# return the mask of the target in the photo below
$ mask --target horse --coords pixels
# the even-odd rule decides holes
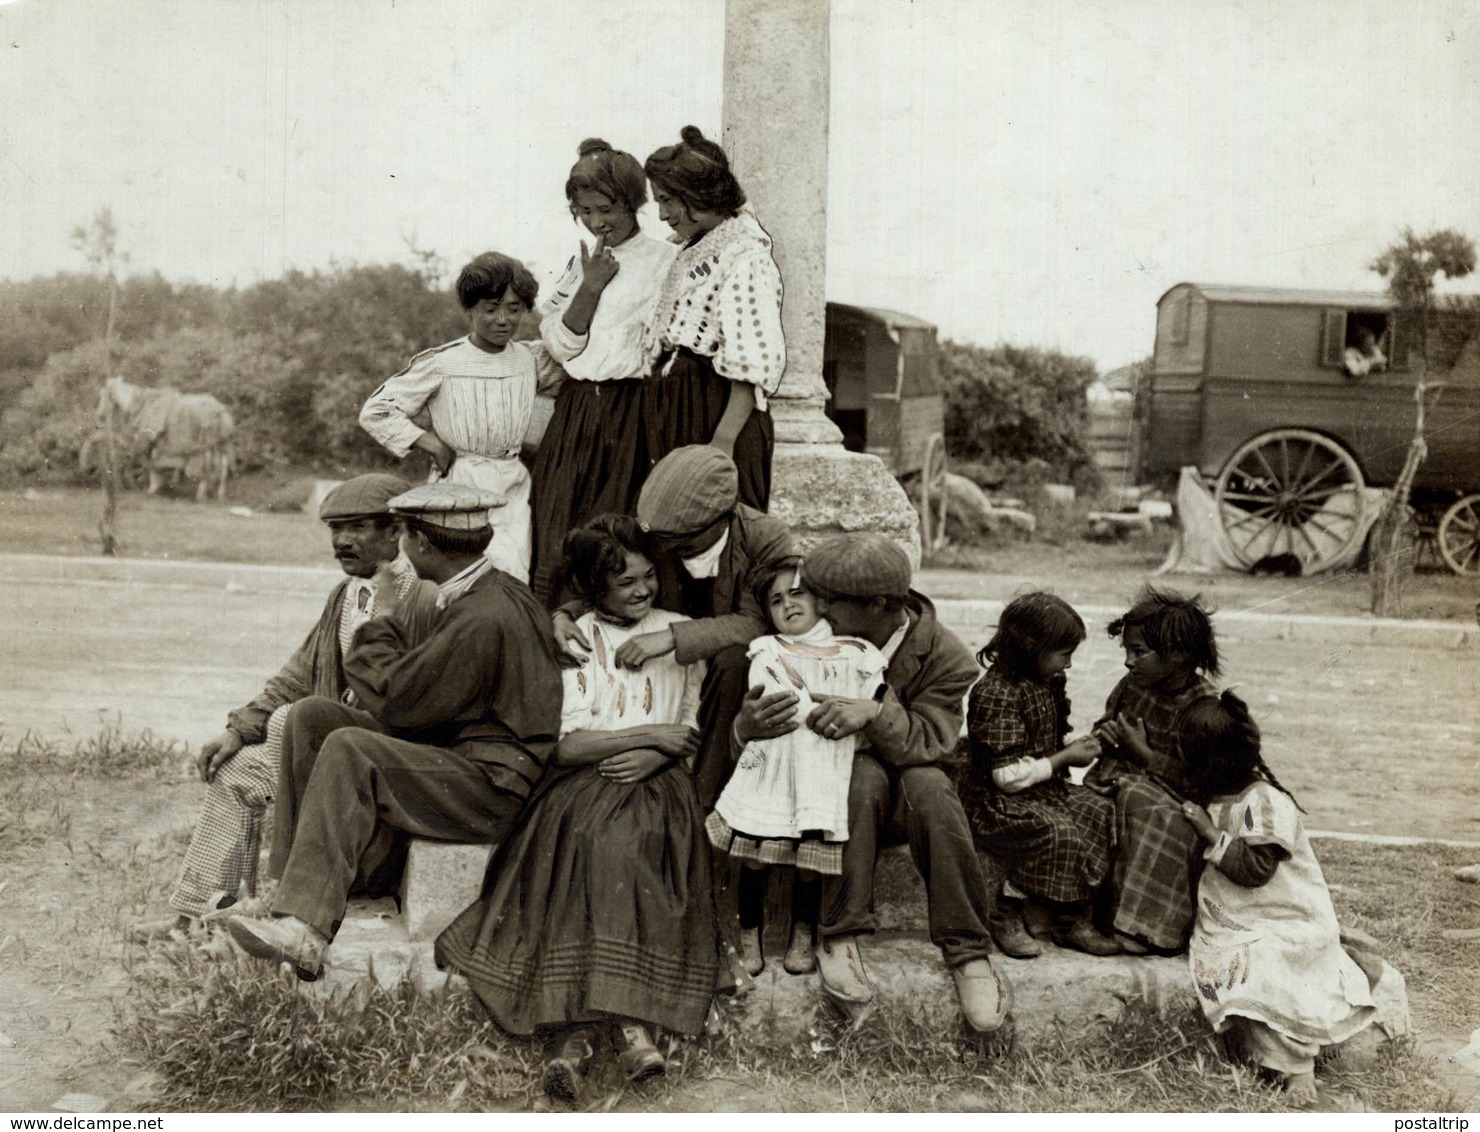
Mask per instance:
[[[111,415],[120,465],[126,467],[136,459],[148,470],[148,495],[158,495],[167,479],[174,488],[186,477],[197,481],[196,500],[205,502],[214,483],[217,499],[224,499],[228,477],[233,467],[232,439],[235,424],[229,410],[210,394],[186,394],[172,388],[136,386],[116,376],[105,380],[100,391],[96,414],[100,428]],[[80,457],[84,470],[96,462],[96,448],[100,437],[96,434],[84,444]]]

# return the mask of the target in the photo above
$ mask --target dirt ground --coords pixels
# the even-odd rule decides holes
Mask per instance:
[[[194,746],[219,731],[227,711],[255,693],[312,624],[337,573],[326,567],[322,529],[302,515],[279,515],[251,558],[270,558],[268,542],[294,540],[301,549],[289,568],[149,562],[94,563],[48,557],[0,556],[0,735],[8,746],[27,731],[52,739],[93,734],[102,716]],[[165,888],[198,804],[200,785],[177,776],[137,781],[57,778],[26,800],[51,799],[54,835],[0,864],[0,1109],[46,1109],[64,1092],[95,1093],[126,1110],[131,1075],[110,1045],[111,1001],[127,983],[124,927],[132,918],[164,908]],[[1372,644],[1344,631],[1284,638],[1258,621],[1243,620],[1224,629],[1225,680],[1238,685],[1265,727],[1268,759],[1309,812],[1310,828],[1480,841],[1480,650],[1419,643]],[[1124,603],[1154,565],[1155,553],[1117,548],[1093,568],[1088,550],[1026,546],[1006,549],[992,573],[926,571],[921,586],[936,597],[1002,599],[1030,584],[1050,586],[1077,604],[1109,609]],[[1366,579],[1218,579],[1173,579],[1178,586],[1203,589],[1220,609],[1359,616]],[[1086,727],[1123,669],[1101,622],[1095,623],[1070,675],[1076,727]],[[1473,618],[1472,580],[1422,577],[1430,617]],[[954,627],[975,648],[990,626],[959,618]],[[15,499],[0,500],[0,530],[18,518]]]

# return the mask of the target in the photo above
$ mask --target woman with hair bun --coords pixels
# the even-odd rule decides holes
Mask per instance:
[[[751,211],[741,211],[747,200],[722,148],[692,126],[683,128],[680,142],[651,153],[644,166],[659,212],[681,246],[664,283],[646,343],[654,368],[644,387],[643,422],[649,467],[678,447],[708,443],[730,456],[740,469],[740,502],[763,511],[769,504],[773,428],[766,401],[776,391],[786,365],[781,317],[782,280],[772,254],[772,242]]]
[[[643,380],[650,367],[644,340],[659,293],[676,251],[672,244],[641,233],[636,215],[648,199],[644,170],[635,157],[596,137],[582,141],[564,189],[571,213],[596,239],[592,249],[583,241],[541,311],[541,336],[550,354],[561,362],[570,380],[562,385],[532,471],[533,555],[530,585],[541,599],[552,604],[561,600],[554,578],[566,533],[603,513],[630,514],[646,470],[640,420]]]

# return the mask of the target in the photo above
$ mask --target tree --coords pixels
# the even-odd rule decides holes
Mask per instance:
[[[104,273],[108,291],[107,317],[103,335],[104,347],[104,382],[111,371],[114,334],[117,314],[118,270],[128,259],[119,246],[119,230],[108,206],[104,206],[94,216],[89,226],[74,227],[71,239],[73,246],[82,252],[90,265]],[[99,528],[103,555],[112,556],[115,552],[114,520],[116,513],[118,482],[112,408],[111,401],[104,402],[104,506]]]
[[[1368,266],[1388,281],[1388,291],[1402,324],[1412,328],[1415,365],[1415,428],[1401,472],[1374,530],[1371,556],[1372,610],[1378,617],[1401,612],[1401,588],[1411,563],[1402,546],[1414,478],[1427,453],[1425,431],[1431,342],[1434,337],[1436,313],[1436,279],[1440,274],[1451,281],[1469,275],[1476,267],[1476,248],[1470,239],[1451,229],[1436,230],[1421,237],[1405,226],[1400,238]]]

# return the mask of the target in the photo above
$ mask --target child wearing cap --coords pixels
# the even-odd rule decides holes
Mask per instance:
[[[565,375],[542,342],[513,341],[513,336],[537,297],[537,282],[520,261],[494,251],[478,256],[461,270],[456,286],[459,301],[469,320],[470,334],[415,356],[407,367],[380,386],[362,407],[360,422],[369,434],[399,458],[416,448],[427,452],[434,462],[430,482],[443,479],[496,493],[507,502],[498,514],[489,516],[495,532],[486,554],[500,569],[527,583],[531,556],[530,475],[518,456],[532,420],[536,394],[552,395]],[[423,429],[411,419],[426,409],[431,427]]]

